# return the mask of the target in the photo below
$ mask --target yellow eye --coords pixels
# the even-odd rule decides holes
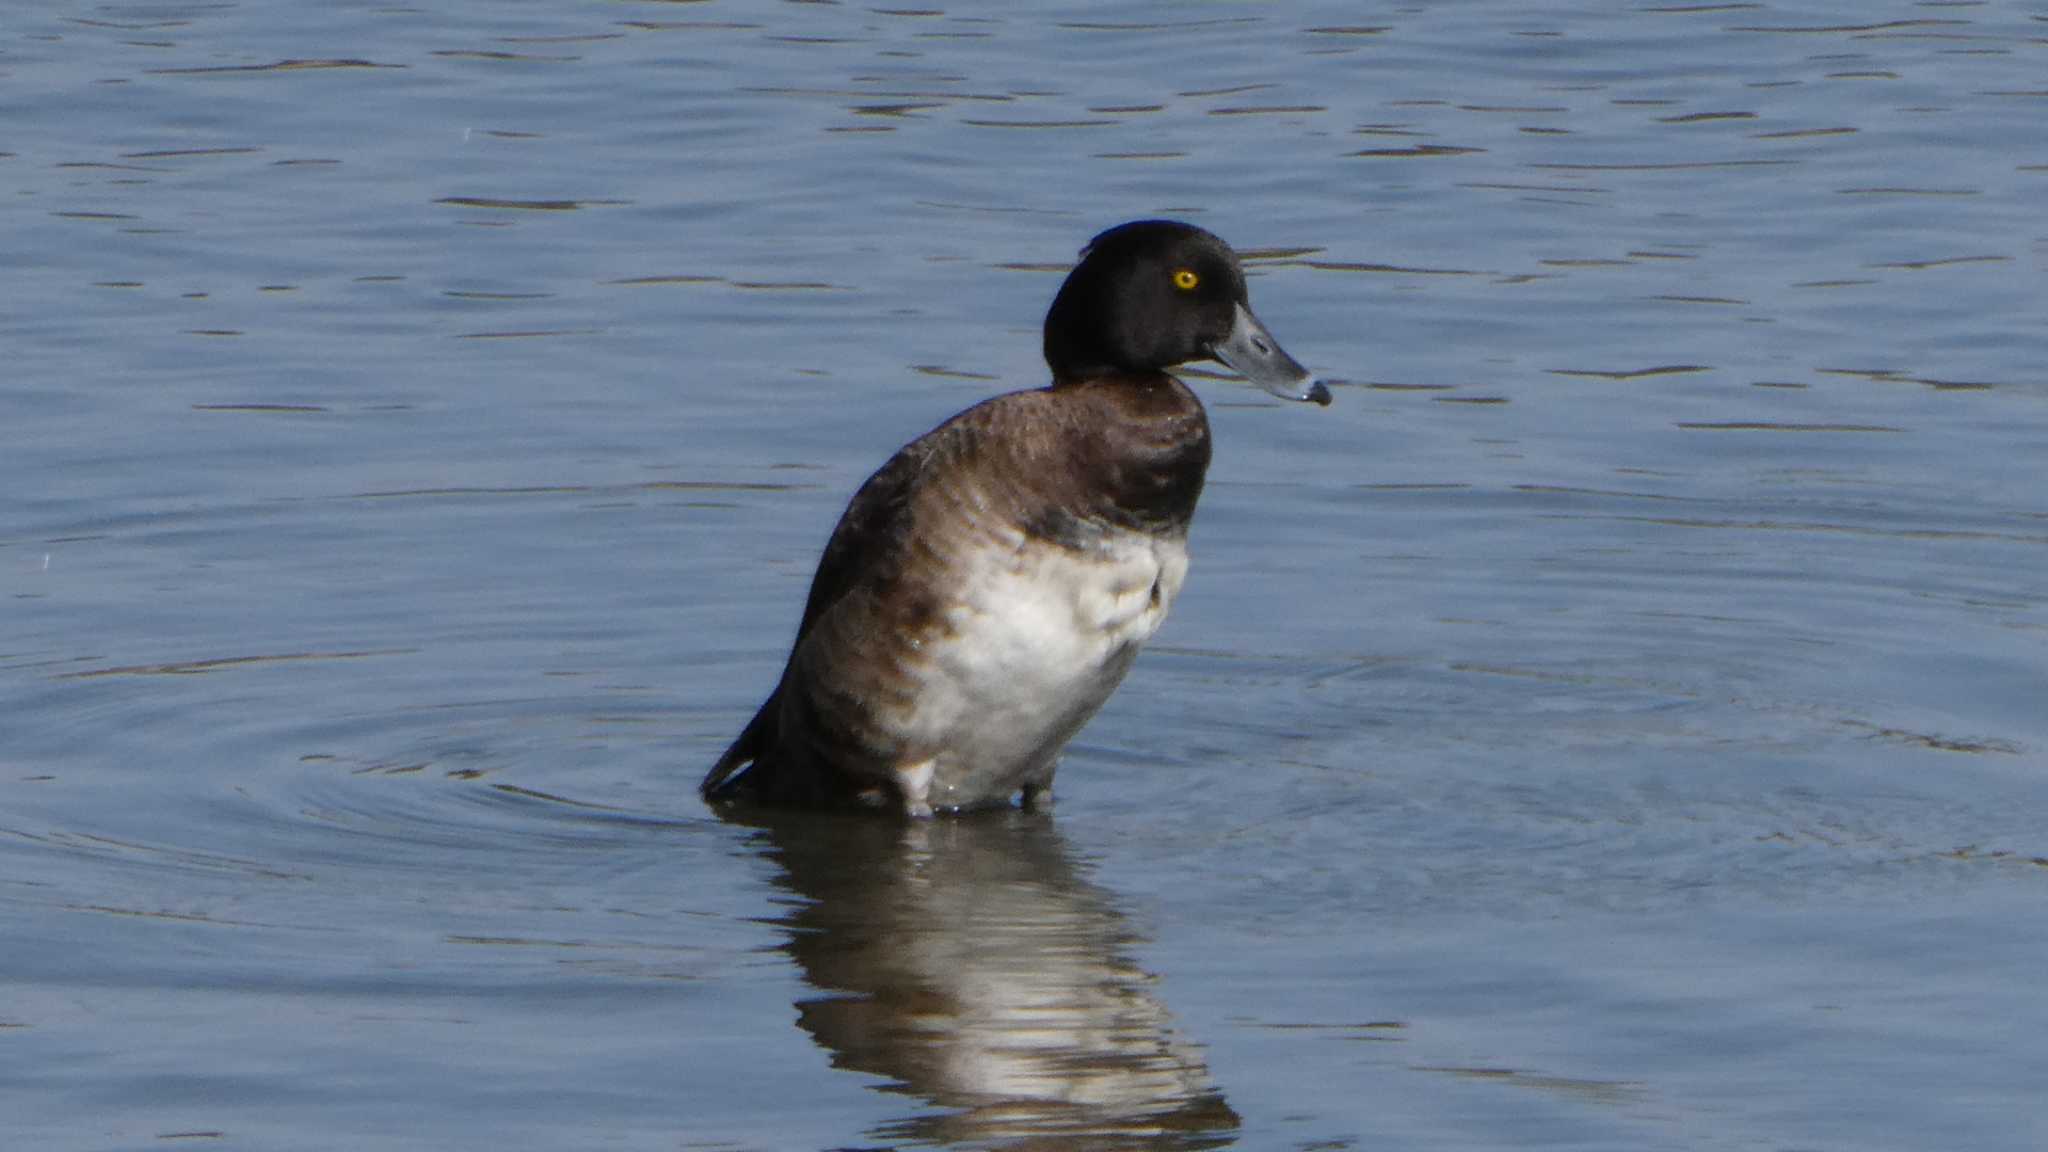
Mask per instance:
[[[1200,284],[1200,277],[1191,269],[1183,268],[1175,271],[1172,277],[1174,285],[1182,291],[1192,291]]]

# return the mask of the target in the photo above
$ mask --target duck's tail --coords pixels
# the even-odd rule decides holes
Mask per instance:
[[[707,800],[727,799],[753,790],[767,770],[766,763],[779,718],[778,714],[781,691],[779,687],[763,704],[741,733],[710,769],[700,785],[700,794]]]

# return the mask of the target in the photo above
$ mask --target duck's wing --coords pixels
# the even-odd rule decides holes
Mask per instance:
[[[950,425],[944,426],[904,447],[863,484],[849,503],[826,546],[813,579],[795,641],[798,645],[807,637],[818,619],[860,581],[885,570],[893,571],[908,530],[909,508],[925,466]]]
[[[792,651],[802,644],[820,617],[860,582],[885,570],[894,571],[907,530],[912,493],[945,425],[901,450],[863,484],[848,505],[825,548],[811,586]],[[769,761],[780,726],[780,708],[788,671],[786,665],[784,677],[731,746],[719,757],[699,787],[706,798],[733,794],[741,782],[736,778],[748,767]]]

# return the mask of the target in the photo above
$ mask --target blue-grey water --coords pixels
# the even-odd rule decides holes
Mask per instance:
[[[6,1149],[1039,1148],[2035,1150],[2048,1128],[2048,5],[2039,2],[948,5],[680,2],[350,4],[143,0],[10,6],[0,21],[0,1137]],[[1099,227],[1146,214],[1197,220],[1250,254],[1257,308],[1299,358],[1343,382],[1329,410],[1290,406],[1205,376],[1218,447],[1176,616],[1066,759],[1056,810],[914,826],[814,817],[731,823],[706,811],[693,784],[775,679],[822,539],[855,485],[900,443],[987,393],[1042,383],[1036,325],[1074,252]]]

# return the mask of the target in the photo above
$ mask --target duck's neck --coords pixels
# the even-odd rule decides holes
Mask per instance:
[[[1074,410],[1083,424],[1073,442],[1077,457],[1072,463],[1093,516],[1117,527],[1155,533],[1185,532],[1201,493],[1212,449],[1205,411],[1195,394],[1176,378],[1162,371],[1055,380],[1054,391],[1072,391],[1086,400]]]

